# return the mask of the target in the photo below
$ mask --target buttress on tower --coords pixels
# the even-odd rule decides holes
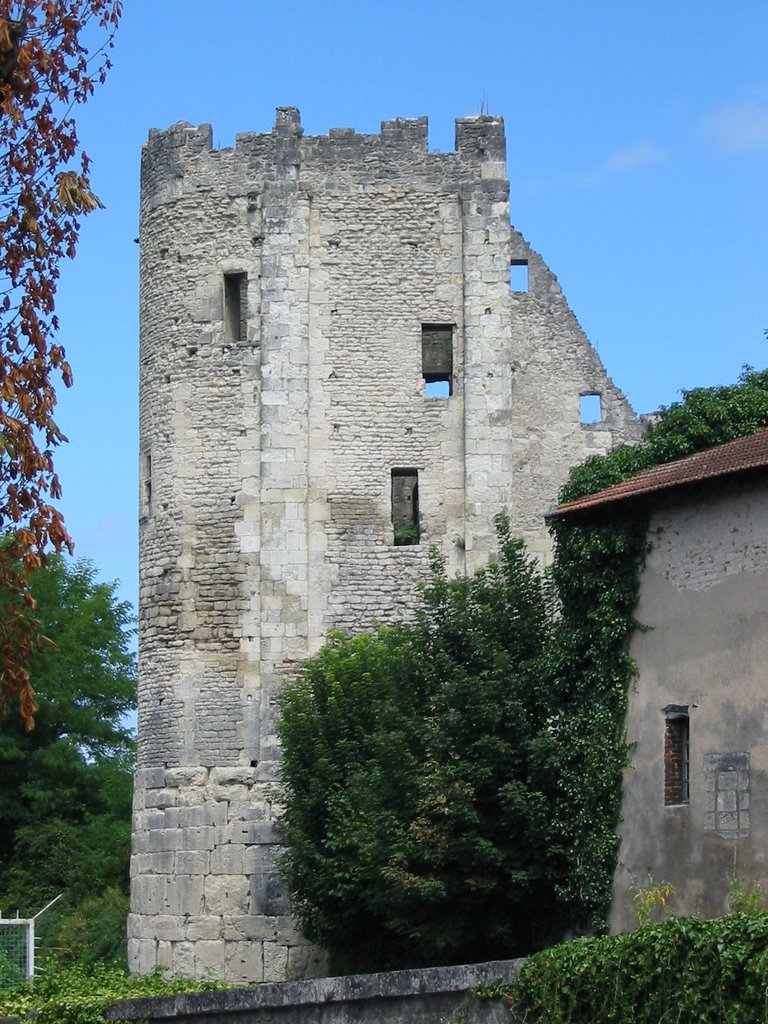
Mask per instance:
[[[377,136],[336,128],[328,136],[304,137],[296,108],[279,108],[272,133],[238,135],[234,148],[213,150],[210,125],[151,131],[143,152],[141,205],[140,594],[139,746],[135,798],[129,955],[132,970],[145,973],[159,965],[188,976],[209,972],[232,981],[281,980],[322,972],[322,954],[301,938],[276,872],[279,751],[274,730],[282,681],[335,628],[350,631],[401,619],[413,606],[416,582],[425,578],[429,546],[440,547],[452,572],[473,572],[494,552],[493,515],[507,508],[514,531],[545,559],[549,548],[542,518],[573,464],[640,434],[637,419],[576,321],[553,274],[510,223],[503,120],[489,115],[457,120],[455,153],[428,152],[426,118],[386,121]]]

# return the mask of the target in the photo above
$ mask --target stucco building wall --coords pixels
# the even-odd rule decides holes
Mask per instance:
[[[570,311],[554,275],[510,223],[503,121],[486,116],[457,120],[455,153],[429,152],[426,119],[385,121],[380,136],[333,129],[329,136],[304,137],[296,109],[280,108],[272,133],[239,135],[232,149],[213,150],[210,126],[180,125],[151,134],[142,157],[141,282],[139,748],[136,780],[129,953],[132,970],[147,972],[160,965],[181,974],[212,972],[238,982],[303,977],[322,971],[322,957],[296,933],[276,871],[278,751],[275,724],[282,680],[336,628],[353,630],[398,619],[413,609],[416,582],[426,576],[429,545],[439,545],[452,571],[472,571],[487,560],[494,546],[493,515],[507,507],[515,530],[545,559],[549,547],[542,515],[553,503],[570,466],[640,432],[638,422]],[[426,397],[422,342],[431,325],[450,333],[450,397]],[[418,480],[418,544],[394,546],[392,473]],[[580,396],[600,395],[599,419],[581,423]],[[527,263],[528,287],[511,288],[512,261]]]
[[[630,648],[640,670],[630,701],[626,734],[634,746],[625,778],[619,862],[615,880],[611,926],[616,930],[634,926],[631,885],[647,886],[648,874],[675,885],[673,908],[677,913],[716,916],[725,912],[728,875],[768,886],[768,690],[765,685],[768,662],[768,481],[763,478],[737,482],[727,478],[656,501],[649,531],[650,550],[642,580],[637,619],[651,629],[635,634]],[[665,708],[686,708],[689,733],[689,801],[665,805]]]

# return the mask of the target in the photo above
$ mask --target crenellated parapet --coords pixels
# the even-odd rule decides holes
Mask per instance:
[[[214,149],[211,125],[195,127],[182,122],[162,131],[152,130],[142,153],[142,200],[151,205],[179,198],[185,188],[204,189],[212,187],[241,191],[265,181],[300,183],[311,189],[332,180],[337,184],[363,185],[381,181],[455,185],[474,182],[482,178],[505,181],[505,157],[506,147],[503,118],[483,115],[456,120],[456,147],[453,153],[429,152],[427,118],[383,120],[380,134],[360,134],[349,128],[332,128],[327,136],[304,136],[297,107],[277,108],[275,125],[271,133],[238,133],[234,148]]]

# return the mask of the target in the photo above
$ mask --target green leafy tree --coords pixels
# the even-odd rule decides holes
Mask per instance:
[[[0,725],[0,908],[32,915],[60,892],[65,896],[39,923],[45,944],[58,945],[60,927],[84,901],[106,894],[106,905],[114,908],[119,893],[124,915],[130,836],[130,815],[134,740],[125,716],[135,705],[135,659],[131,650],[133,616],[130,604],[116,599],[116,584],[97,581],[95,568],[87,561],[68,562],[56,555],[32,577],[31,588],[43,633],[55,643],[42,645],[32,656],[31,676],[39,704],[35,730],[27,731],[19,716],[9,714]]]
[[[517,954],[558,934],[559,923],[546,847],[553,758],[558,756],[550,724],[556,711],[541,683],[542,657],[552,625],[549,596],[535,565],[509,533],[508,520],[498,517],[500,560],[473,576],[448,581],[442,561],[433,555],[431,580],[423,590],[423,608],[414,624],[346,638],[336,634],[286,692],[281,726],[286,812],[281,826],[287,849],[283,867],[305,933],[331,950],[337,967],[349,970],[449,962]]]

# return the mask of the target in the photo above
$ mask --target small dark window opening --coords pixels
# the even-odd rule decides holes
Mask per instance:
[[[247,337],[247,275],[243,273],[225,273],[224,278],[224,331],[225,339],[231,341],[244,341]]]
[[[600,393],[589,393],[580,395],[580,421],[582,425],[586,425],[598,423],[602,421],[602,402]]]
[[[414,469],[392,469],[391,474],[391,487],[392,519],[394,534],[394,544],[398,546],[417,545],[420,540],[419,509],[418,471]]]
[[[152,471],[151,454],[147,452],[143,454],[142,463],[142,515],[147,516],[151,514],[152,504]]]
[[[513,292],[520,292],[524,293],[529,291],[529,265],[527,259],[512,259],[510,265],[510,290]]]
[[[665,710],[664,775],[664,805],[688,804],[690,799],[689,770],[689,721],[688,706],[669,705]]]
[[[448,398],[452,393],[453,361],[453,326],[449,324],[422,324],[421,342],[422,350],[422,372],[425,385],[424,393],[426,398]]]

